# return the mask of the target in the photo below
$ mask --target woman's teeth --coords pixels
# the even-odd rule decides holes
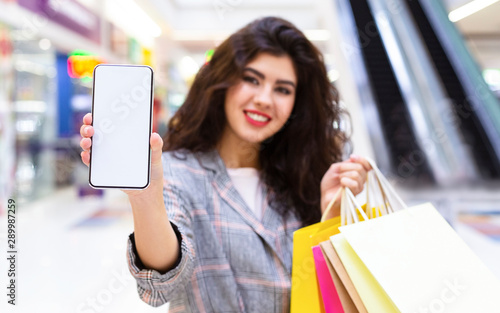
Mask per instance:
[[[247,112],[246,111],[247,116],[248,116],[252,119],[259,122],[265,122],[269,121],[269,118],[266,117],[258,114]]]

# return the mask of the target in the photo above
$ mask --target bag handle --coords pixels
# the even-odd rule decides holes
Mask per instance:
[[[344,198],[341,203],[345,205],[343,209],[341,205],[341,213],[347,214],[347,217],[343,222],[341,218],[341,225],[345,225],[359,222],[359,218],[357,212],[359,212],[363,219],[365,221],[369,219],[365,212],[359,204],[351,190],[346,186],[343,191]]]
[[[355,212],[358,211],[365,221],[369,219],[365,212],[359,204],[356,199],[354,195],[350,189],[346,187],[341,187],[329,203],[322,216],[321,222],[324,222],[332,209],[334,204],[339,196],[341,194],[341,225],[351,224],[355,222],[359,222],[358,214]]]
[[[321,220],[321,222],[324,222],[332,209],[334,204],[341,193],[342,192],[342,188],[339,188],[338,190],[332,199],[327,206],[327,207],[322,215]]]
[[[330,202],[322,215],[321,222],[325,221],[338,197],[341,196],[341,224],[346,225],[345,223],[359,222],[358,215],[356,214],[356,210],[360,212],[364,220],[374,217],[372,213],[372,208],[369,206],[370,194],[369,190],[372,190],[371,195],[381,195],[383,202],[381,215],[384,215],[392,213],[400,209],[406,209],[407,205],[402,200],[371,158],[365,157],[373,169],[367,175],[367,212],[361,208],[351,190],[343,187],[338,190]],[[398,204],[400,208],[394,208],[394,203]],[[379,193],[375,192],[375,189],[378,189]],[[375,216],[378,216],[378,209],[377,211]],[[371,175],[374,179],[369,179]]]
[[[375,171],[370,171],[367,176],[366,190],[367,198],[367,205],[366,209],[370,218],[386,215],[394,211],[390,202],[389,197],[383,187]],[[373,211],[375,207],[375,214]]]
[[[380,198],[385,196],[375,192],[378,188],[378,181],[374,175],[374,171],[369,171],[367,175],[366,188],[366,193],[367,197],[366,206],[367,215],[368,215],[370,219],[376,217],[381,209],[383,214],[386,213],[385,200]],[[378,206],[374,214],[373,209],[380,203],[382,203],[380,210],[379,210]]]
[[[392,213],[398,210],[407,208],[407,206],[404,202],[399,196],[387,179],[382,173],[379,169],[374,161],[370,158],[366,157],[366,159],[372,167],[375,177],[378,183],[380,192],[384,199],[384,204],[388,203],[390,212],[387,213]],[[399,209],[394,207],[395,204],[399,205]]]

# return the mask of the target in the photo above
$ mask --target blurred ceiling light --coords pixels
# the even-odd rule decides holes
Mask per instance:
[[[328,30],[320,29],[315,29],[311,30],[305,30],[304,33],[309,40],[312,41],[326,41],[330,39],[330,33]]]
[[[17,101],[13,103],[14,105],[15,112],[20,113],[43,113],[47,111],[47,105],[46,103],[42,101],[28,100],[25,100],[21,101]]]
[[[35,131],[36,129],[36,122],[32,120],[20,120],[16,121],[16,128],[17,132],[22,133],[31,133]]]
[[[455,22],[456,22],[481,10],[499,1],[500,0],[474,0],[450,12],[448,16],[450,21]]]
[[[335,69],[332,69],[328,71],[328,74],[327,72],[330,82],[334,82],[337,81],[340,76],[340,75],[339,71]]]
[[[27,60],[19,60],[15,62],[14,66],[15,70],[21,72],[25,72],[41,76],[45,76],[47,74],[46,67],[47,66]]]
[[[183,104],[186,98],[187,97],[183,94],[175,93],[170,93],[169,97],[168,95],[169,101],[169,102],[172,106],[179,107]]]
[[[71,102],[71,108],[75,111],[83,111],[91,109],[92,105],[92,99],[91,95],[87,94],[80,94],[78,95],[74,95],[71,99],[70,104]]]
[[[483,76],[487,84],[491,86],[500,86],[500,69],[485,69],[483,72]]]
[[[188,56],[184,56],[181,60],[179,67],[179,71],[182,77],[186,80],[190,78],[195,75],[198,71],[200,67],[192,57]]]
[[[50,49],[51,48],[51,44],[50,40],[46,38],[42,38],[41,40],[40,38],[39,45],[40,49],[45,50],[45,51]]]
[[[145,44],[150,43],[154,37],[159,37],[162,32],[161,28],[155,23],[147,13],[132,0],[107,0],[105,6],[105,11],[108,18],[115,24],[131,36],[135,37],[138,40]]]
[[[35,170],[34,166],[32,162],[26,159],[22,160],[17,162],[19,162],[18,168],[15,175],[18,180],[22,182],[28,181],[32,181],[35,176]],[[18,123],[21,121],[17,121]]]

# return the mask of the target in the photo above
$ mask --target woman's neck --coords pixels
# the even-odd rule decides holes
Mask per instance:
[[[237,137],[234,133],[226,129],[216,147],[227,168],[235,168],[248,167],[259,168],[259,155],[260,143],[252,143],[246,142]]]

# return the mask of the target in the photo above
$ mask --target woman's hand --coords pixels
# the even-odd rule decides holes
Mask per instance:
[[[152,150],[151,161],[151,169],[150,184],[146,189],[138,190],[121,190],[124,192],[130,197],[149,197],[153,195],[161,195],[162,199],[163,185],[163,170],[161,157],[163,144],[162,138],[156,133],[152,133],[150,137],[150,145]],[[84,116],[82,125],[80,131],[82,138],[80,142],[80,145],[83,150],[81,153],[81,158],[83,163],[88,166],[90,162],[90,150],[92,143],[91,138],[94,134],[94,128],[91,126],[92,122],[92,116],[90,112]]]
[[[142,262],[146,268],[153,269],[163,273],[172,268],[179,256],[180,246],[176,235],[168,218],[163,197],[163,181],[162,150],[163,142],[160,136],[156,133],[152,133],[150,137],[150,145],[152,150],[151,161],[151,169],[150,184],[146,189],[140,190],[121,190],[128,195],[132,210],[134,222],[134,234],[137,252]],[[81,156],[83,163],[89,166],[90,158],[90,150],[92,142],[90,138],[94,134],[94,130],[91,125],[92,121],[92,116],[89,112],[83,119],[83,124],[80,130],[82,137],[80,144],[83,150]],[[164,247],[159,250],[158,247]]]
[[[348,160],[341,162],[332,164],[323,177],[321,183],[321,210],[322,215],[332,199],[341,187],[348,187],[356,195],[360,193],[363,189],[364,184],[366,180],[367,172],[372,169],[369,163],[366,159],[352,154]],[[335,202],[333,208],[326,218],[331,218],[340,214],[340,197],[338,197]]]

